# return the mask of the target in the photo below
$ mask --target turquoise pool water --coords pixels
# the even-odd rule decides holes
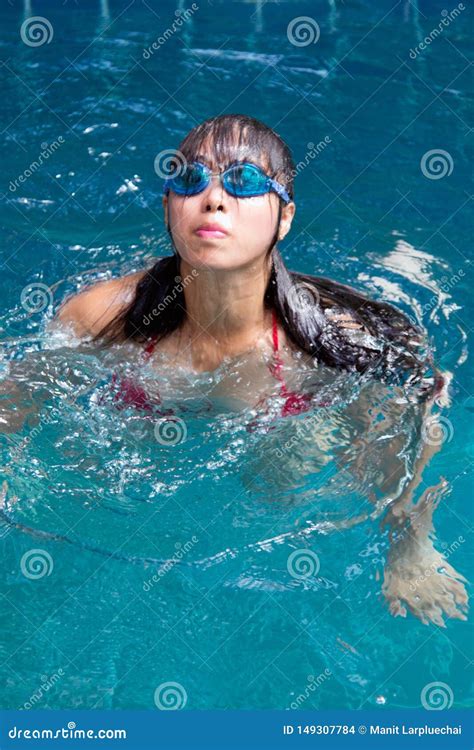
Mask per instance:
[[[392,303],[424,324],[433,342],[440,367],[453,373],[452,406],[443,412],[443,445],[425,473],[423,488],[447,480],[434,520],[433,543],[466,578],[472,561],[471,396],[469,341],[472,313],[467,138],[472,94],[468,77],[470,11],[461,11],[420,49],[420,42],[447,17],[442,4],[376,3],[208,2],[191,13],[185,3],[89,2],[71,4],[11,2],[0,9],[3,158],[0,217],[2,232],[0,288],[3,373],[17,389],[2,396],[2,416],[15,405],[31,410],[25,425],[1,437],[2,508],[1,705],[6,708],[163,708],[167,703],[192,708],[295,708],[420,707],[423,689],[440,682],[447,701],[460,708],[472,704],[470,623],[451,619],[444,628],[390,615],[380,589],[390,541],[379,525],[384,503],[373,506],[367,493],[389,469],[382,452],[371,451],[355,477],[344,470],[344,460],[357,458],[357,405],[362,383],[338,377],[321,388],[337,396],[334,411],[315,408],[306,418],[278,420],[247,430],[252,412],[200,411],[195,391],[175,405],[187,435],[157,439],[155,423],[141,414],[115,410],[106,393],[116,352],[104,354],[45,335],[45,325],[65,295],[90,282],[144,268],[170,249],[161,214],[161,183],[153,169],[156,154],[173,147],[193,125],[219,112],[246,112],[273,126],[290,145],[297,163],[295,223],[281,250],[290,268],[335,278]],[[400,430],[408,472],[413,456],[417,414],[412,409]],[[25,18],[42,13],[45,43],[25,43]],[[288,36],[289,23],[309,16],[307,35]],[[223,373],[195,381],[205,395]]]

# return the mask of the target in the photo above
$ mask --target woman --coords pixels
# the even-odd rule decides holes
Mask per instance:
[[[312,394],[289,386],[287,380],[304,362],[309,369],[321,365],[326,371],[347,370],[389,383],[414,385],[426,417],[433,400],[443,398],[443,377],[430,367],[421,331],[390,305],[372,300],[346,286],[330,280],[287,271],[276,245],[289,233],[295,213],[293,186],[294,164],[288,147],[275,132],[261,122],[243,115],[224,115],[210,119],[193,129],[181,143],[166,183],[163,198],[165,220],[175,255],[161,259],[149,270],[94,285],[67,301],[59,312],[59,321],[74,328],[76,334],[106,343],[128,341],[141,347],[150,363],[166,362],[195,373],[216,370],[223,363],[247,354],[255,369],[232,391],[237,381],[221,382],[217,392],[256,405],[263,399],[272,381],[278,383],[282,416],[294,415],[311,407]],[[423,446],[411,479],[390,509],[386,519],[396,536],[385,575],[384,591],[393,613],[406,614],[405,604],[425,622],[443,623],[442,614],[464,619],[465,591],[454,569],[444,562],[451,578],[444,577],[436,567],[426,598],[409,581],[438,556],[429,538],[434,503],[424,493],[417,507],[410,505],[414,489],[420,482],[423,468],[435,450]],[[153,406],[148,394],[128,380],[121,380],[118,396],[123,403],[148,410]]]
[[[129,340],[145,347],[148,356],[159,352],[197,372],[215,370],[224,360],[258,348],[264,353],[278,354],[270,370],[279,379],[282,361],[291,362],[291,353],[299,352],[309,362],[317,361],[332,367],[363,371],[370,369],[380,377],[397,383],[405,374],[420,375],[424,364],[417,350],[422,341],[421,333],[399,312],[388,304],[372,301],[349,287],[329,280],[287,271],[276,245],[289,233],[294,215],[293,184],[294,164],[288,147],[270,128],[253,118],[241,115],[224,115],[210,119],[193,129],[180,144],[170,178],[166,181],[163,202],[166,223],[175,255],[161,259],[149,270],[94,285],[66,302],[58,314],[61,322],[72,325],[77,334],[108,342]],[[293,398],[295,408],[304,407],[307,399]],[[286,410],[293,412],[291,400]]]

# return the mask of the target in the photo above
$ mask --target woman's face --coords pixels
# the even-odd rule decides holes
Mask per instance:
[[[218,270],[231,270],[252,264],[266,256],[277,225],[279,197],[273,192],[257,197],[237,198],[226,192],[218,176],[214,175],[205,190],[193,196],[180,196],[171,191],[163,200],[165,219],[169,224],[176,249],[181,258],[195,268],[208,268]],[[294,212],[294,202],[284,207],[280,227],[279,238],[281,239],[289,230]],[[214,234],[201,228],[207,224],[220,226],[224,233]],[[217,165],[206,159],[213,172],[220,171],[229,165]]]

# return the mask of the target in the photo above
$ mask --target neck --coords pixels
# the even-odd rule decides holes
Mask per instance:
[[[202,359],[221,358],[228,355],[234,355],[249,348],[268,327],[269,313],[264,306],[264,296],[268,283],[271,267],[270,257],[264,257],[246,267],[230,270],[218,270],[206,268],[195,269],[185,261],[181,261],[180,272],[183,278],[195,271],[195,277],[192,282],[184,288],[184,292],[187,314],[184,326],[193,344],[191,348],[199,350]]]

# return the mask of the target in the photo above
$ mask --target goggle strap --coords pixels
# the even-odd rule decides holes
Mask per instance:
[[[286,203],[290,202],[290,198],[285,188],[279,183],[275,180],[271,178],[270,177],[269,181],[272,187],[275,191]]]

